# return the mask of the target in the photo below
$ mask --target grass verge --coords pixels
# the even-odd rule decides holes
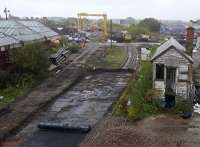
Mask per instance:
[[[40,81],[35,79],[31,79],[31,81],[25,81],[27,82],[23,84],[23,87],[22,85],[20,86],[12,87],[14,86],[9,86],[8,88],[0,89],[0,96],[3,96],[3,99],[0,100],[0,109],[15,101],[16,100],[20,97],[25,96],[29,93],[30,93],[32,89],[38,85],[39,85]]]
[[[135,120],[142,119],[149,116],[159,114],[161,111],[160,99],[158,99],[159,95],[159,92],[153,89],[152,88],[152,63],[150,62],[142,62],[141,65],[138,78],[134,80],[130,80],[126,89],[122,96],[121,96],[119,100],[113,107],[113,114],[116,115],[122,115],[126,116],[131,120]]]
[[[155,98],[157,95],[156,91],[152,89],[152,64],[149,62],[143,62],[141,65],[141,70],[140,70],[138,79],[129,81],[128,86],[124,93],[117,103],[114,106],[113,113],[116,115],[123,115],[128,116],[129,119],[133,120],[142,119],[148,116],[159,114],[160,110],[160,104],[159,106],[160,100]]]
[[[106,55],[104,59],[103,60],[109,65],[114,68],[118,68],[125,62],[127,54],[127,50],[126,49],[114,46],[113,48],[107,48],[106,51]]]
[[[18,88],[8,87],[10,88],[2,89],[0,91],[0,95],[4,97],[2,98],[4,99],[0,100],[0,109],[10,103],[14,101],[16,97],[18,97],[26,94],[27,92],[25,91],[29,91],[25,88]]]

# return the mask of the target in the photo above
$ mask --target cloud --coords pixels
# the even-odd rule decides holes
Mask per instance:
[[[200,12],[200,10],[198,7],[200,4],[199,0],[159,0],[0,0],[0,15],[4,15],[3,10],[6,6],[11,12],[11,14],[19,16],[40,16],[38,17],[47,16],[60,16],[64,17],[75,16],[79,12],[103,13],[107,13],[109,17],[115,18],[128,17],[130,16],[136,18],[154,17],[160,19],[187,19],[185,20],[193,19],[197,19]]]

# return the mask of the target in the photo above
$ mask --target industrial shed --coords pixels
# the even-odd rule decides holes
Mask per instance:
[[[37,41],[44,41],[48,39],[53,39],[58,37],[59,35],[55,32],[47,27],[41,23],[36,21],[35,21],[15,20],[0,20],[0,67],[7,65],[9,61],[9,51],[10,49],[15,48],[22,46],[27,43],[31,43]]]
[[[175,105],[175,98],[176,96],[180,96],[186,98],[188,97],[190,89],[192,82],[192,69],[193,59],[186,52],[186,48],[184,47],[173,38],[171,38],[157,49],[151,61],[153,62],[153,87],[156,89],[160,90],[162,94],[162,97],[166,99],[165,100],[171,104]]]

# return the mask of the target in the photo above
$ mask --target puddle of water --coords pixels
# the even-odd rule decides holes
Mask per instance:
[[[92,76],[86,76],[86,77],[84,78],[88,80],[92,78]]]
[[[27,142],[20,147],[74,147],[78,146],[78,145],[84,138],[86,134],[80,133],[73,133],[65,132],[47,131],[40,131],[36,133],[33,138],[32,138]]]

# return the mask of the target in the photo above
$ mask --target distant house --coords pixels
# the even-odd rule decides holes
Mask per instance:
[[[112,23],[115,24],[116,24],[120,25],[120,21],[122,20],[118,19],[112,19]]]
[[[192,82],[192,69],[193,59],[186,52],[186,48],[184,47],[173,38],[171,38],[166,42],[159,47],[157,49],[151,60],[153,63],[153,87],[156,89],[160,90],[167,103],[169,106],[173,106],[175,103],[175,97],[177,96],[181,96],[185,98],[188,96]]]
[[[0,20],[0,67],[5,66],[8,64],[9,60],[9,51],[10,49],[19,47],[24,45],[25,44],[40,41],[44,41],[48,39],[53,39],[59,36],[58,33],[57,33],[45,26],[39,22],[35,21],[19,20]]]

